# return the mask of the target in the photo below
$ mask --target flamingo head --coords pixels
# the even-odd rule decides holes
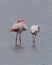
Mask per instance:
[[[18,19],[17,23],[21,23],[20,22],[24,23],[25,22],[24,19]]]
[[[38,25],[38,32],[40,32],[40,27]]]

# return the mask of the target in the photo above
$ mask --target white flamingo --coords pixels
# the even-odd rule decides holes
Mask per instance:
[[[30,31],[31,29],[32,39],[32,45],[34,48],[35,44],[35,40],[37,33],[41,32],[40,31],[40,27],[37,25],[32,25]]]
[[[19,37],[20,45],[21,47],[21,33],[24,31],[26,31],[27,27],[25,23],[24,19],[17,19],[19,20],[15,23],[14,24],[10,29],[10,32],[16,32],[17,33],[16,38],[16,47],[17,45],[17,40],[18,34],[19,32]]]

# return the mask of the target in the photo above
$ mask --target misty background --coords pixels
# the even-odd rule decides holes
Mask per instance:
[[[48,65],[52,65],[52,0],[0,0],[0,65],[10,65],[8,64],[13,65],[44,65],[42,64]],[[15,46],[15,39],[16,33],[13,33],[9,32],[9,29],[17,20],[18,19],[20,18],[24,18],[26,23],[28,27],[27,31],[22,33],[22,46],[25,48],[21,49],[17,49]],[[37,36],[36,40],[36,44],[37,48],[35,49],[31,48],[31,45],[32,43],[30,29],[31,25],[39,25],[40,27],[40,32]]]

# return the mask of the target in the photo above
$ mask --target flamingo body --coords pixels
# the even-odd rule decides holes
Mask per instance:
[[[40,31],[40,27],[37,25],[32,25],[30,30],[32,35],[32,37],[33,44],[32,44],[34,48],[35,45],[35,40],[37,33],[41,32]]]
[[[10,32],[19,32],[17,33],[21,32],[20,33],[26,30],[27,28],[28,27],[24,24],[19,23],[15,23],[10,29]]]
[[[33,35],[36,31],[38,34],[39,30],[39,26],[38,25],[34,25],[32,26],[31,27],[31,32]]]
[[[21,33],[24,31],[26,31],[27,27],[24,20],[22,19],[17,19],[19,20],[15,23],[13,25],[10,29],[10,32],[16,32],[17,33],[16,38],[16,47],[17,45],[17,40],[18,34],[19,32],[19,36],[20,44],[21,46]]]

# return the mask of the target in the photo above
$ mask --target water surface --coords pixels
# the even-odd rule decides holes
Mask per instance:
[[[44,65],[42,64],[48,65],[52,65],[52,0],[0,0],[0,65]],[[11,27],[13,23],[15,23],[18,18],[24,18],[28,27],[28,30],[27,31],[22,33],[22,48],[16,47],[15,46],[15,39],[16,33],[13,33],[9,32],[9,28]],[[36,24],[40,25],[41,30],[39,34],[37,35],[36,42],[36,48],[32,48],[31,45],[32,44],[31,39],[30,29],[31,25],[34,25],[32,24],[38,25]],[[18,43],[19,45],[19,40]]]

